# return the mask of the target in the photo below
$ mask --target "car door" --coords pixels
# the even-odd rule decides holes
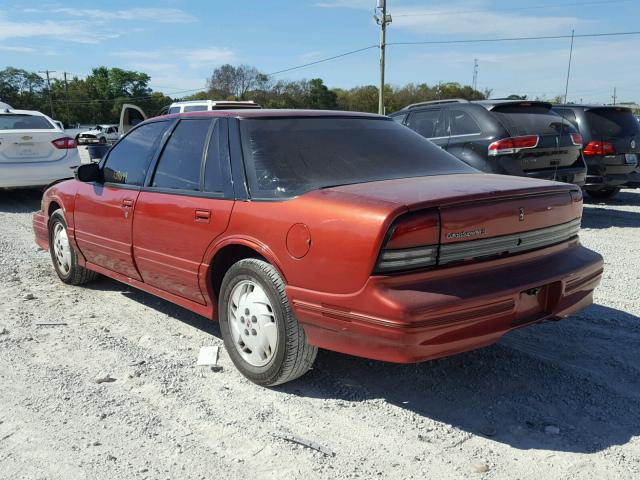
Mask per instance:
[[[476,156],[480,155],[484,156],[479,148],[474,148],[475,144],[482,136],[482,130],[472,113],[461,108],[451,108],[449,111],[449,129],[450,135],[447,150],[458,158],[472,165]]]
[[[78,246],[87,261],[115,272],[120,273],[134,279],[142,280],[133,261],[132,242],[132,229],[135,204],[153,158],[164,134],[174,121],[160,121],[141,125],[115,145],[101,164],[104,182],[80,183],[76,195],[74,215],[75,235]]]
[[[446,111],[441,108],[429,108],[411,112],[408,117],[405,124],[410,128],[442,148],[446,149],[448,145],[449,137]]]
[[[123,104],[121,111],[120,120],[118,130],[119,135],[124,135],[131,129],[146,119],[147,117],[143,110],[135,105],[129,104]]]
[[[227,119],[205,118],[183,118],[171,133],[158,159],[154,170],[136,203],[133,230],[134,258],[144,282],[155,287],[201,304],[207,303],[200,287],[199,274],[203,258],[208,246],[226,230],[234,203],[231,179],[227,127]]]

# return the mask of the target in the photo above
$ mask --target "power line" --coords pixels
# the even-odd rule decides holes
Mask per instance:
[[[522,7],[501,8],[499,12],[495,13],[501,13],[507,11],[519,11],[539,9],[558,8],[576,6],[583,6],[620,3],[633,1],[635,0],[598,0],[594,1],[577,2],[562,4],[551,4]],[[469,10],[447,11],[438,11],[419,13],[393,14],[396,17],[406,17],[429,16],[456,15],[460,15],[472,13],[493,13],[485,9],[486,10]]]
[[[273,76],[278,74],[287,72],[303,68],[336,59],[368,50],[375,48],[379,48],[379,45],[371,45],[366,47],[365,47],[354,50],[336,55],[300,65],[284,69],[267,74],[267,76]]]
[[[545,40],[570,39],[572,35],[558,35],[550,36],[513,37],[480,39],[457,40],[427,41],[399,42],[391,42],[386,44],[399,46],[404,45],[430,45],[453,44],[491,43],[502,42],[522,41]],[[594,34],[579,34],[572,37],[576,38],[587,38],[606,37],[621,36],[640,35],[640,31],[631,31],[629,32],[593,33]]]

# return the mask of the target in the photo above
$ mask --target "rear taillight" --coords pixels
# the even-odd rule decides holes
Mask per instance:
[[[436,265],[437,260],[439,237],[440,233],[439,216],[437,212],[419,212],[405,215],[401,217],[392,225],[387,234],[384,246],[379,256],[375,269],[376,273],[386,273],[416,269]]]
[[[572,143],[577,146],[581,146],[582,148],[583,142],[583,138],[581,134],[577,133],[572,133],[570,134],[572,142]]]
[[[526,136],[512,137],[499,140],[490,144],[488,148],[489,152],[489,155],[495,156],[496,155],[517,153],[519,151],[523,149],[528,149],[537,147],[539,140],[539,135],[528,135]]]
[[[77,143],[75,139],[67,137],[63,137],[52,141],[52,143],[56,149],[70,149],[77,148]]]
[[[611,155],[615,154],[615,148],[612,143],[604,141],[592,141],[583,147],[583,153],[585,156],[604,155]]]

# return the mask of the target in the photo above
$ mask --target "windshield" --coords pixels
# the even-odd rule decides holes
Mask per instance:
[[[241,119],[240,124],[243,150],[250,191],[253,198],[289,198],[316,189],[332,186],[400,178],[460,173],[472,173],[476,171],[413,131],[387,118],[337,117],[295,117],[291,118],[267,118]]]
[[[28,130],[50,130],[56,128],[44,117],[40,116],[17,114],[2,114],[0,117],[0,130],[19,130],[23,129]]]
[[[588,122],[592,135],[596,137],[626,137],[638,135],[639,131],[638,123],[630,110],[610,108],[611,109],[591,109],[586,112]]]
[[[491,111],[505,127],[511,136],[534,135],[556,135],[560,133],[568,134],[577,132],[575,126],[557,113],[542,105],[505,104],[494,107]]]

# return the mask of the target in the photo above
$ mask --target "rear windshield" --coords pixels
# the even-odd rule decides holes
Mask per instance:
[[[534,135],[555,135],[561,133],[572,133],[577,131],[573,124],[556,113],[543,105],[534,105],[508,104],[494,107],[491,111],[505,127],[511,136]]]
[[[190,106],[185,106],[183,111],[186,112],[192,112],[205,111],[209,110],[207,105],[188,105]]]
[[[289,198],[316,189],[333,186],[399,178],[439,175],[457,173],[472,173],[477,171],[470,167],[411,130],[389,119],[330,117],[297,117],[293,118],[269,118],[241,119],[240,125],[244,158],[251,195],[255,198]]]
[[[18,130],[22,129],[31,130],[50,130],[56,128],[45,118],[41,116],[14,114],[2,114],[0,117],[0,130]]]
[[[592,109],[586,111],[587,120],[592,136],[601,137],[625,137],[638,135],[639,131],[639,126],[637,121],[631,111],[624,109]]]

